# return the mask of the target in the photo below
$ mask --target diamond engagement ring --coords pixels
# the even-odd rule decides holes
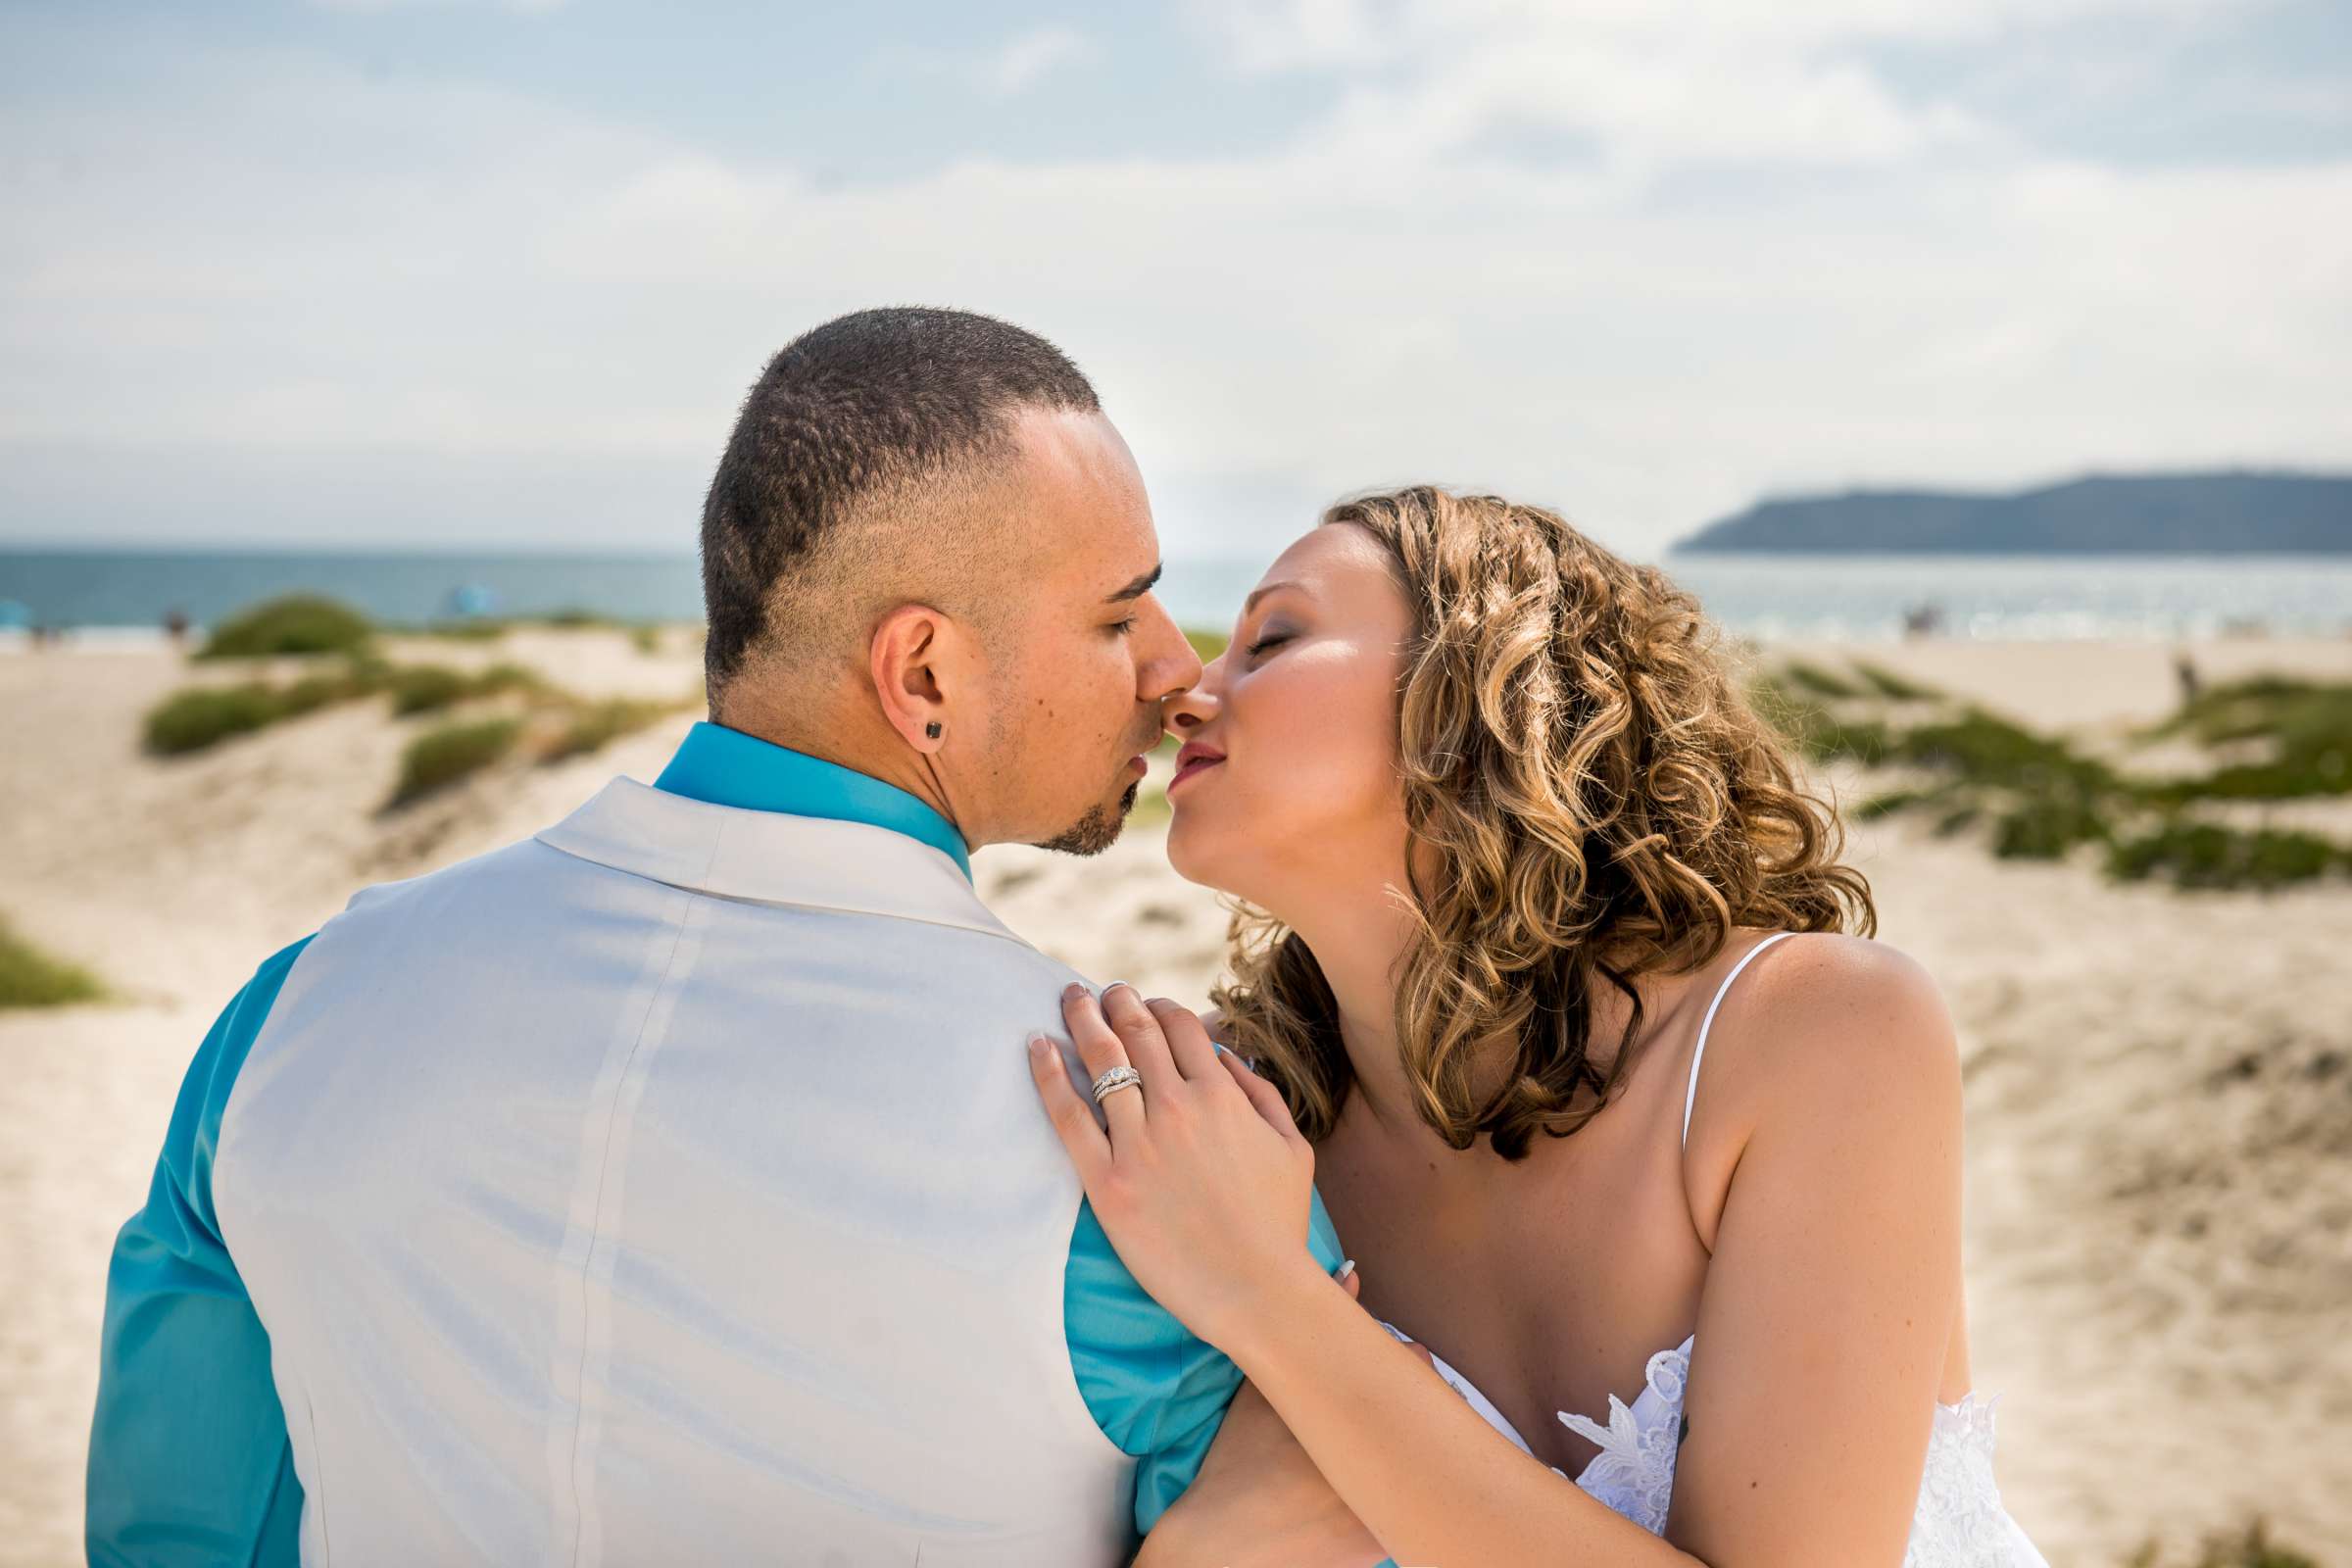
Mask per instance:
[[[1140,1089],[1142,1082],[1140,1073],[1132,1066],[1123,1064],[1107,1070],[1094,1080],[1092,1087],[1093,1098],[1099,1105],[1109,1094],[1125,1088],[1134,1087]]]

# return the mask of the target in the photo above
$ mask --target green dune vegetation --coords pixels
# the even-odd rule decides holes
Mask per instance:
[[[456,641],[497,641],[518,628],[539,627],[568,630],[609,629],[627,633],[638,652],[651,654],[660,650],[662,626],[657,623],[631,620],[574,608],[530,614],[435,619],[427,622],[387,624],[382,628],[386,633],[405,636],[441,638]]]
[[[1799,662],[1758,676],[1749,693],[1758,711],[1815,760],[1842,759],[1900,777],[1850,809],[1861,819],[1906,812],[1931,817],[1939,832],[1979,831],[1999,858],[2047,859],[2090,854],[2118,880],[2163,878],[2183,889],[2269,888],[2352,871],[2352,847],[2303,830],[2247,822],[2226,806],[2352,794],[2352,685],[2268,675],[2214,687],[2134,737],[2117,754],[2101,756],[1872,666],[1856,664],[1853,678]],[[2181,737],[2193,742],[2211,763],[2201,770],[2163,776],[2132,768],[2132,752]]]
[[[377,650],[380,628],[355,610],[316,596],[298,595],[271,600],[227,619],[195,657],[207,660],[265,657],[301,659],[307,668],[296,677],[191,686],[162,700],[145,715],[144,748],[159,758],[188,755],[329,706],[383,696],[396,719],[446,713],[467,705],[500,702],[504,711],[456,716],[411,741],[387,806],[398,807],[440,790],[514,753],[545,765],[596,751],[612,741],[700,701],[587,698],[565,691],[524,665],[503,662],[475,671],[429,663],[393,663]],[[659,651],[659,628],[623,624],[586,612],[564,612],[531,622],[556,627],[626,629],[640,653]],[[495,622],[498,636],[521,621]]]
[[[457,703],[513,692],[551,692],[535,671],[505,662],[474,673],[434,665],[394,665],[370,655],[341,660],[330,666],[279,684],[259,679],[229,686],[197,686],[172,694],[148,712],[145,723],[145,747],[154,756],[173,756],[203,750],[226,740],[328,706],[387,694],[394,713],[403,716],[447,709]]]
[[[505,757],[513,749],[521,729],[521,719],[509,716],[440,725],[412,740],[403,752],[400,773],[387,808],[400,807],[460,781]]]
[[[1226,631],[1187,627],[1182,632],[1198,656],[1205,662],[1221,655],[1230,643],[1230,633]]]
[[[2128,1560],[2127,1568],[2318,1568],[2317,1559],[2272,1541],[2265,1523],[2257,1521],[2232,1532],[2208,1536],[2193,1557],[2176,1560],[2161,1553],[2155,1544],[2144,1545]]]
[[[194,658],[213,659],[361,653],[371,641],[376,629],[363,613],[335,600],[316,595],[296,594],[266,601],[241,612],[217,626]]]
[[[54,1006],[100,1000],[105,993],[95,978],[79,966],[49,956],[23,939],[4,921],[0,921],[0,1009]]]

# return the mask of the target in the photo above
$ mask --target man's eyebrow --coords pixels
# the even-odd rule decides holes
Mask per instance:
[[[1241,612],[1245,616],[1250,612],[1261,598],[1283,589],[1302,589],[1302,584],[1288,580],[1282,580],[1262,585],[1250,593]]]
[[[1163,564],[1155,564],[1151,570],[1135,579],[1106,598],[1105,604],[1116,604],[1135,600],[1150,592],[1162,575]]]

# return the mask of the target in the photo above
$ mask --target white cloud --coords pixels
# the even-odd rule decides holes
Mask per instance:
[[[305,55],[212,55],[135,105],[0,106],[0,145],[42,150],[0,167],[0,480],[36,451],[108,450],[119,473],[155,449],[288,457],[157,466],[156,517],[214,534],[275,506],[234,494],[233,475],[300,474],[310,516],[378,518],[381,476],[444,465],[452,479],[414,490],[437,510],[476,503],[522,538],[639,543],[656,527],[686,541],[693,503],[745,386],[781,341],[836,312],[884,301],[963,304],[1036,325],[1080,358],[1147,466],[1171,549],[1270,549],[1325,496],[1423,476],[1494,486],[1557,504],[1616,543],[1645,551],[1764,492],[1860,482],[2017,483],[2096,467],[2244,462],[2340,464],[2352,418],[2339,368],[2352,352],[2341,283],[2352,263],[2352,161],[2259,169],[2120,169],[2044,157],[1964,115],[1894,96],[1845,53],[1570,39],[1548,24],[1428,57],[1399,53],[1300,139],[1243,157],[956,162],[908,180],[842,187],[490,89],[370,79]],[[1599,152],[1588,163],[1503,157],[1496,141],[1532,124],[1590,132]],[[555,490],[546,476],[620,464],[634,478]],[[165,478],[201,473],[211,490],[194,504]],[[1890,8],[1841,0],[1857,26]],[[1671,176],[1716,182],[1702,200]]]
[[[1020,94],[1054,72],[1094,58],[1098,51],[1087,38],[1067,26],[1048,25],[1014,38],[981,63],[979,74],[983,82],[998,95],[1009,97]]]
[[[550,13],[564,8],[569,0],[304,0],[315,9],[348,13],[369,13],[441,7],[456,8],[480,5],[495,9],[530,14]]]
[[[1404,45],[1396,27],[1366,0],[1187,0],[1186,8],[1195,24],[1224,45],[1234,66],[1250,73],[1367,64],[1388,58]]]

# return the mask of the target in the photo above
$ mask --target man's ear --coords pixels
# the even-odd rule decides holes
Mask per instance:
[[[888,612],[876,626],[869,641],[869,674],[886,719],[909,746],[926,755],[936,755],[946,743],[947,689],[955,680],[953,650],[960,635],[951,619],[931,606],[909,603]]]

